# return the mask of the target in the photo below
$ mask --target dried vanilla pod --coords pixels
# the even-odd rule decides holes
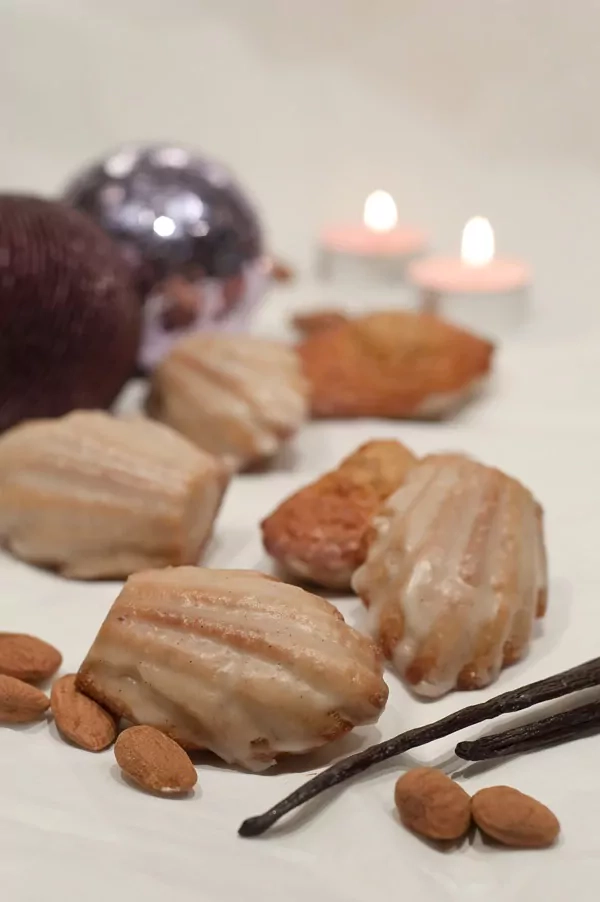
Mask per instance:
[[[562,697],[581,690],[600,685],[600,658],[596,658],[563,672],[502,694],[484,702],[466,707],[429,725],[412,729],[368,748],[338,762],[317,775],[262,814],[246,819],[239,828],[239,835],[246,837],[258,836],[265,832],[282,817],[320,794],[357,776],[373,766],[409,750],[426,744],[487,720],[526,709],[543,702]]]
[[[600,701],[595,701],[516,728],[482,737],[476,740],[460,742],[456,747],[455,752],[458,757],[471,761],[483,760],[540,750],[550,746],[582,738],[594,731],[600,726]]]

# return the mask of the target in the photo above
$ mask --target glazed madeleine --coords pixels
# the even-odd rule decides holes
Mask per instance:
[[[372,517],[382,502],[402,484],[408,471],[416,462],[415,455],[401,443],[393,440],[374,440],[361,446],[334,470],[301,489],[277,507],[261,524],[263,542],[266,550],[288,573],[323,586],[336,589],[349,589],[352,575],[364,558],[365,547],[364,536]]]
[[[80,411],[59,419],[31,421],[13,428],[0,438],[0,543],[24,561],[58,570],[64,576],[77,579],[119,578],[146,567],[197,562],[211,531],[227,482],[222,465],[167,427],[142,418],[121,420],[101,412]]]
[[[304,420],[307,412],[307,386],[301,373],[299,360],[294,349],[281,343],[248,336],[219,334],[196,333],[180,341],[154,371],[147,408],[150,415],[174,428],[200,447],[222,459],[233,469],[242,469],[274,456],[285,440],[295,433]]]
[[[403,486],[388,499],[373,522],[367,559],[354,575],[353,587],[368,607],[369,628],[396,669],[417,695],[437,697],[455,688],[470,689],[484,687],[496,679],[502,667],[520,659],[528,649],[535,618],[543,616],[546,607],[547,579],[541,508],[526,487],[501,472],[459,455],[429,456],[410,471]]]
[[[78,673],[78,687],[118,716],[161,729],[188,749],[209,749],[228,762],[256,771],[269,767],[281,753],[304,753],[338,737],[355,726],[376,721],[385,704],[388,690],[383,678],[379,652],[370,640],[346,625],[338,611],[328,601],[254,571],[227,571],[188,567],[141,572],[131,577],[113,605]]]

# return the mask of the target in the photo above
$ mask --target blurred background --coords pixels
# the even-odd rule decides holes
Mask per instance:
[[[600,123],[594,106],[600,90],[600,2],[589,0],[302,0],[0,0],[0,180],[4,188],[55,192],[82,163],[125,141],[162,139],[190,144],[229,163],[261,206],[273,247],[303,271],[312,265],[316,235],[325,221],[359,219],[365,196],[375,188],[385,188],[395,196],[401,218],[427,227],[439,249],[457,251],[464,220],[480,212],[494,223],[498,250],[522,256],[534,265],[538,323],[579,336],[598,321],[596,294],[600,278],[600,255],[597,250],[600,203]]]

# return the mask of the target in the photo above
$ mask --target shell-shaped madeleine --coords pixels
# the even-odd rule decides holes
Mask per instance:
[[[301,489],[283,502],[260,524],[265,548],[287,572],[320,585],[337,589],[348,589],[354,572],[364,559],[365,546],[364,537],[372,517],[382,503],[403,481],[407,472],[417,461],[411,451],[399,442],[392,440],[373,440],[361,446],[335,469]]]
[[[196,562],[211,533],[227,481],[221,464],[170,429],[141,417],[123,421],[99,411],[79,411],[58,419],[33,421],[17,426],[0,437],[0,542],[18,557],[35,564],[56,569],[66,577],[82,579],[117,578],[148,567]]]
[[[157,727],[189,749],[208,748],[226,761],[257,771],[269,767],[280,753],[304,753],[334,739],[354,726],[375,721],[385,705],[388,689],[382,677],[380,654],[372,642],[345,624],[342,615],[326,600],[254,571],[227,571],[188,567],[141,572],[130,577],[110,611],[80,669],[78,687],[113,712],[133,722]]]
[[[314,417],[345,417],[438,418],[450,415],[475,394],[490,374],[495,349],[489,342],[435,316],[407,311],[382,311],[343,321],[334,327],[311,330],[299,344],[298,349],[311,390],[311,412]]]
[[[502,667],[520,659],[527,651],[535,617],[545,614],[547,579],[541,508],[526,487],[501,472],[459,455],[429,456],[410,471],[404,485],[389,498],[374,521],[366,561],[353,577],[353,586],[367,606],[370,630],[401,676],[419,696],[437,697],[455,688],[471,689],[485,686],[496,679]]]
[[[196,333],[180,341],[154,370],[148,404],[149,414],[174,428],[200,447],[221,458],[233,469],[241,469],[273,456],[279,449],[283,441],[295,433],[305,419],[307,411],[307,385],[301,373],[300,362],[295,350],[283,343],[242,335]]]

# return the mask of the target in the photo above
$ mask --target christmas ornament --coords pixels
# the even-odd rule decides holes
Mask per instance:
[[[110,404],[134,369],[140,334],[140,304],[132,285],[128,269],[111,240],[94,223],[81,213],[57,202],[30,197],[0,195],[0,432],[24,419],[59,416],[75,408],[105,407]]]
[[[70,204],[86,212],[116,241],[132,268],[138,289],[144,300],[140,363],[143,369],[151,369],[183,334],[202,328],[239,329],[245,326],[249,314],[261,298],[269,279],[270,266],[264,256],[260,221],[253,206],[228,170],[220,164],[179,146],[161,144],[123,147],[83,170],[66,189],[64,199]]]

